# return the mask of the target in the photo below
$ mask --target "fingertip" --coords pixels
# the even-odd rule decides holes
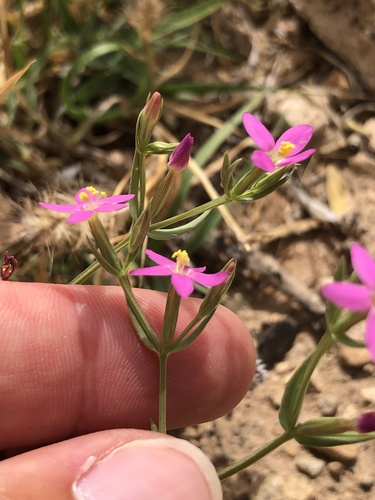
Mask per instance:
[[[75,500],[92,500],[130,498],[135,500],[149,498],[154,498],[190,500],[195,497],[204,500],[218,500],[222,498],[220,482],[213,466],[204,453],[187,441],[166,437],[162,437],[155,439],[137,440],[127,443],[116,449],[106,456],[95,462],[89,457],[87,470],[76,480],[72,489]]]
[[[143,500],[147,498],[155,498],[189,500],[196,497],[200,500],[220,500],[222,496],[220,482],[212,464],[202,451],[186,441],[154,432],[135,429],[118,429],[94,433],[58,443],[16,456],[0,463],[0,489],[5,499],[22,500],[26,498],[42,500],[64,500],[72,497],[77,500],[95,499],[118,500],[122,499]]]

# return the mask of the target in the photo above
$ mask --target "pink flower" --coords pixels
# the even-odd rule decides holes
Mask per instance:
[[[224,272],[218,272],[214,274],[204,274],[206,267],[194,268],[188,266],[189,260],[189,256],[185,250],[179,250],[172,255],[172,258],[176,258],[176,262],[165,257],[150,250],[146,250],[146,256],[159,265],[138,269],[130,272],[131,275],[162,276],[171,276],[171,282],[177,293],[184,298],[190,296],[194,289],[193,281],[205,286],[215,286],[224,282],[228,278],[228,273]]]
[[[313,133],[313,127],[306,124],[296,126],[291,128],[284,132],[276,142],[271,134],[267,129],[256,117],[249,113],[243,113],[243,124],[247,132],[260,149],[253,152],[251,159],[255,166],[261,169],[272,173],[276,167],[285,167],[302,161],[310,157],[315,151],[315,149],[311,149],[301,152],[310,140]]]
[[[168,163],[168,167],[177,170],[183,170],[188,165],[190,157],[192,147],[194,142],[194,139],[189,132],[176,147],[171,155]]]
[[[41,206],[50,210],[63,213],[73,213],[65,222],[72,224],[87,220],[96,212],[108,212],[117,211],[127,207],[127,202],[133,198],[134,194],[126,195],[120,195],[107,197],[106,192],[100,192],[92,186],[80,189],[75,197],[76,201],[76,204],[54,204],[39,202]]]
[[[359,278],[363,284],[359,284],[348,282],[334,282],[323,286],[321,291],[323,296],[338,307],[357,312],[368,311],[365,330],[365,342],[372,358],[375,362],[375,266],[375,262],[371,255],[358,243],[354,243],[350,249],[351,260],[353,268]]]

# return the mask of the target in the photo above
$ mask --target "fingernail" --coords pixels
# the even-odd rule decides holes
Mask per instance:
[[[76,500],[142,500],[156,498],[166,500],[190,500],[196,498],[200,500],[222,500],[222,494],[221,485],[213,465],[202,451],[186,441],[174,438],[159,438],[132,441],[114,450],[108,455],[96,461],[93,457],[86,465],[85,470],[73,486],[73,495]]]

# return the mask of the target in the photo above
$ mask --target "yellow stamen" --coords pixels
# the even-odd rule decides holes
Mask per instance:
[[[176,258],[177,267],[180,269],[183,269],[190,261],[189,256],[186,250],[180,250],[179,248],[179,250],[173,253],[172,258]]]
[[[94,195],[99,194],[99,191],[95,188],[92,186],[87,186],[86,188],[90,193]]]
[[[295,149],[296,145],[288,141],[282,141],[280,146],[278,150],[278,155],[284,157],[284,158],[288,156],[293,149]]]
[[[106,192],[102,191],[103,192],[99,192],[95,187],[91,186],[87,186],[86,189],[88,191],[93,195],[95,195],[100,194],[102,198],[106,198],[107,196]],[[87,202],[89,201],[89,197],[87,193],[83,192],[82,191],[79,196],[82,201]]]

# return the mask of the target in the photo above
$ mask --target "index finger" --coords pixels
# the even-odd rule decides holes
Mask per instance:
[[[0,439],[2,449],[40,445],[99,430],[120,427],[150,428],[150,418],[157,423],[158,401],[158,357],[140,342],[131,323],[122,290],[118,287],[73,286],[7,282],[0,282],[0,301],[3,311],[0,338],[0,399],[3,403],[0,415]],[[254,350],[251,338],[244,324],[230,311],[221,307],[195,342],[185,350],[170,356],[168,376],[168,427],[172,428],[214,419],[230,410],[240,401],[250,385],[254,369]],[[160,331],[166,294],[143,290],[134,290],[153,328]],[[177,329],[181,330],[196,313],[199,306],[199,299],[183,299]]]

